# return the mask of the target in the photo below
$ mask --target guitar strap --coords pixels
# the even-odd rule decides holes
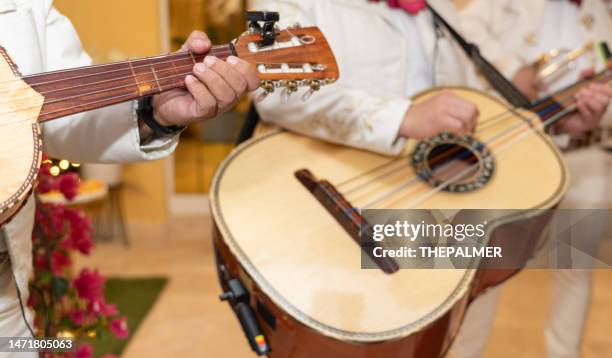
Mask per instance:
[[[530,108],[532,105],[531,101],[510,81],[480,53],[479,47],[468,41],[454,28],[428,3],[427,6],[434,18],[435,25],[438,29],[441,25],[448,30],[448,31],[478,69],[492,87],[497,91],[511,104],[516,107],[523,108]]]

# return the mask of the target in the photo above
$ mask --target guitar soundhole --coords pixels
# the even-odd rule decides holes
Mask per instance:
[[[445,191],[454,192],[472,192],[485,186],[493,176],[494,170],[494,162],[492,157],[484,144],[468,136],[460,138],[451,134],[443,134],[419,143],[412,156],[412,163],[420,178],[428,183],[433,187],[440,188]]]

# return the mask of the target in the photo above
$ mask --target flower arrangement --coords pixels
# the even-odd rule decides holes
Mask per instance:
[[[32,238],[33,244],[34,276],[30,284],[31,289],[28,304],[35,312],[34,324],[39,335],[45,337],[73,337],[77,340],[94,337],[102,339],[110,333],[120,339],[125,339],[129,334],[126,318],[120,315],[116,306],[106,302],[104,295],[105,278],[95,270],[84,268],[74,277],[71,257],[75,254],[89,255],[93,247],[91,222],[82,210],[62,205],[44,203],[37,199],[36,222]],[[72,200],[78,195],[79,179],[77,173],[69,172],[55,176],[50,173],[51,162],[45,160],[40,170],[37,193],[42,194],[59,190],[68,201]],[[82,342],[74,353],[42,353],[40,357],[51,358],[88,358],[93,356],[93,346]],[[106,354],[105,358],[114,357]]]

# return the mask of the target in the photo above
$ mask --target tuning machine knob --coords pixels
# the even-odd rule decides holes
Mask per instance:
[[[260,87],[263,91],[256,99],[256,102],[261,102],[267,98],[267,96],[275,91],[275,86],[276,88],[274,81],[268,81],[262,81]]]
[[[285,81],[281,82],[281,87],[285,87],[284,88],[281,94],[281,99],[283,103],[288,103],[290,98],[291,94],[298,91],[299,86],[297,81]]]
[[[321,81],[317,80],[312,80],[308,82],[308,83],[310,87],[308,91],[304,93],[301,99],[305,102],[309,100],[315,92],[319,91],[321,87]]]

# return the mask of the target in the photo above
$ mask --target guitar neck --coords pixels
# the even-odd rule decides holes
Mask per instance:
[[[586,86],[592,83],[599,83],[611,86],[612,74],[612,69],[607,69],[589,78],[580,81],[562,89],[549,96],[537,101],[528,108],[534,111],[544,120],[557,115],[562,110],[570,108],[573,108],[576,102],[575,94]]]
[[[203,60],[205,56],[212,55],[224,60],[231,55],[237,55],[232,45],[213,46],[208,53],[197,55],[190,52],[183,52],[160,56],[103,65],[99,65],[51,72],[28,76],[22,78],[27,84],[39,93],[44,96],[45,100],[39,116],[39,121],[42,122],[96,109],[153,95],[170,90],[185,87],[184,78],[192,72],[194,64]]]

